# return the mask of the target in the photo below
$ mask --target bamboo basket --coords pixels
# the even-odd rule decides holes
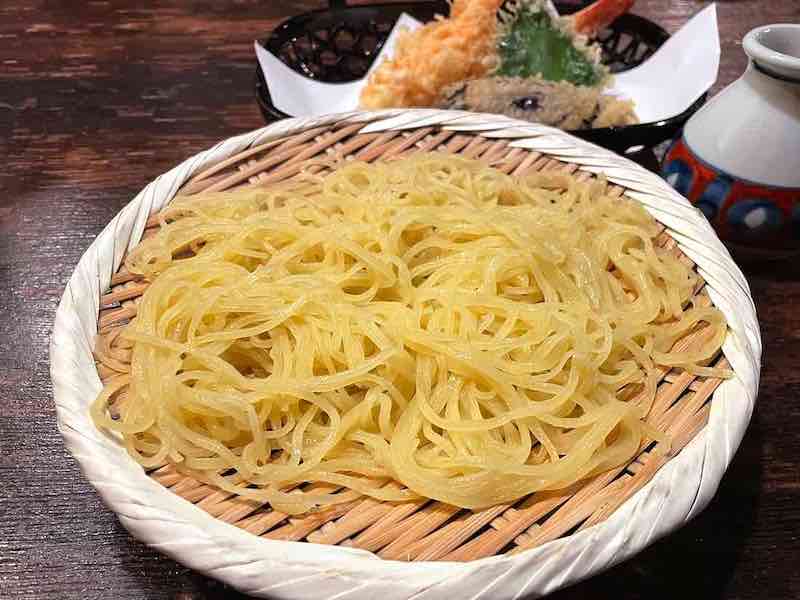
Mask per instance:
[[[496,116],[433,110],[358,112],[313,119],[291,119],[226,141],[194,157],[153,181],[108,225],[82,257],[58,308],[51,346],[51,369],[60,430],[90,482],[133,535],[187,565],[257,596],[293,598],[359,598],[381,594],[385,598],[511,598],[542,595],[618,563],[690,519],[709,502],[744,433],[756,399],[761,348],[756,315],[746,281],[702,215],[660,179],[627,160],[557,130]],[[561,168],[585,179],[603,173],[616,189],[642,203],[664,227],[656,241],[695,267],[705,283],[696,290],[696,302],[713,303],[725,313],[731,331],[716,364],[731,366],[736,376],[724,382],[664,368],[649,423],[671,434],[674,446],[667,457],[643,451],[630,464],[556,492],[538,493],[513,503],[473,512],[430,500],[395,504],[362,498],[321,512],[291,517],[183,476],[168,465],[146,474],[113,438],[97,431],[87,410],[109,372],[95,365],[92,352],[97,334],[113,340],[120,327],[136,314],[137,300],[147,285],[120,268],[125,253],[158,226],[157,214],[175,195],[229,189],[243,185],[267,185],[295,176],[315,158],[387,160],[434,150],[474,157],[510,174]],[[700,329],[678,342],[689,348],[704,336]]]

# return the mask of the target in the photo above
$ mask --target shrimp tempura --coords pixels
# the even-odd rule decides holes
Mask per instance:
[[[496,66],[496,13],[503,0],[454,0],[451,9],[451,17],[438,19],[413,32],[404,32],[399,36],[393,58],[385,61],[371,74],[360,98],[361,107],[371,109],[394,107],[422,107],[433,106],[447,85],[484,76]]]

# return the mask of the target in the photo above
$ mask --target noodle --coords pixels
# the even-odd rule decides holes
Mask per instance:
[[[630,461],[645,444],[667,438],[643,420],[654,400],[659,373],[674,367],[721,377],[726,373],[708,366],[727,335],[724,317],[714,306],[693,300],[698,279],[692,269],[654,242],[659,226],[637,203],[611,196],[604,181],[579,182],[566,174],[542,174],[516,179],[472,160],[432,153],[387,163],[348,163],[326,177],[309,176],[291,184],[177,198],[162,214],[160,231],[137,246],[125,260],[128,269],[150,281],[133,319],[119,336],[98,343],[97,358],[115,373],[90,409],[97,426],[118,434],[132,457],[148,469],[169,463],[200,480],[293,514],[364,496],[395,502],[425,496],[471,510],[512,501],[536,491],[559,488]],[[699,337],[690,350],[680,351],[675,344],[690,334]]]

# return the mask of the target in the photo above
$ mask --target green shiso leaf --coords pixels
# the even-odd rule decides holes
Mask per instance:
[[[557,27],[546,13],[523,8],[499,40],[498,45],[500,64],[497,74],[502,76],[517,77],[532,77],[538,75],[549,81],[565,81],[578,85],[591,86],[596,84],[602,79],[595,66],[584,53],[573,45],[572,39]]]

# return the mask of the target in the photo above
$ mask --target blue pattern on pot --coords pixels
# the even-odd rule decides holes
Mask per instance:
[[[719,174],[716,179],[707,186],[697,201],[697,206],[704,214],[709,221],[713,221],[717,216],[722,208],[729,193],[734,183],[732,178],[724,174]]]
[[[663,169],[662,175],[672,187],[682,195],[688,197],[694,181],[694,174],[692,169],[689,164],[678,158],[667,163]]]
[[[779,232],[784,223],[784,213],[773,203],[764,199],[746,199],[738,202],[730,207],[727,214],[729,224],[742,235],[763,236]]]

